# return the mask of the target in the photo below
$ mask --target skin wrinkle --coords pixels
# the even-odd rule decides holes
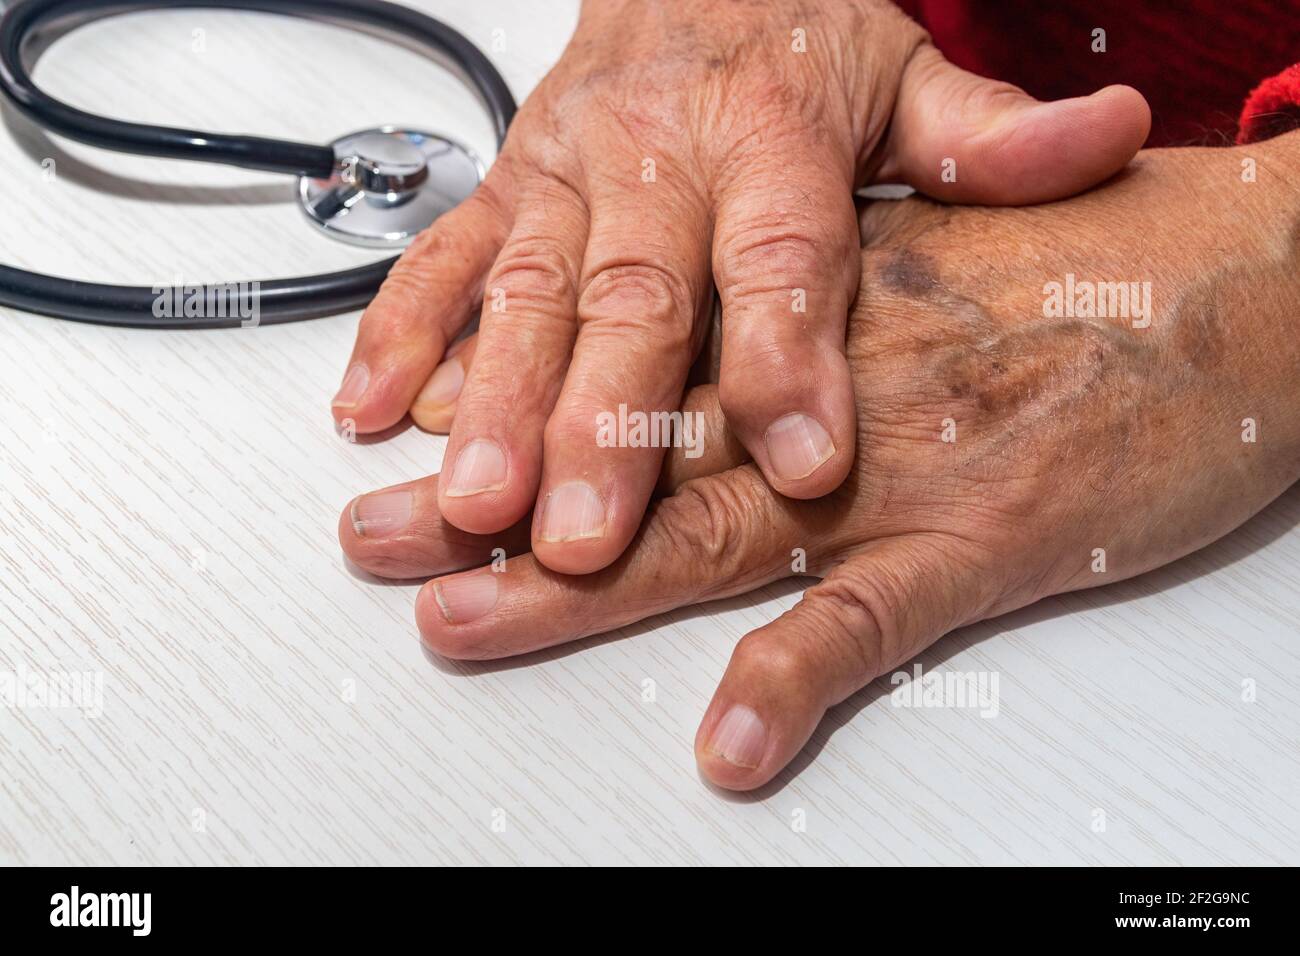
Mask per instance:
[[[553,219],[552,203],[572,203],[582,220],[586,223],[590,223],[590,210],[585,195],[576,186],[570,175],[571,171],[557,167],[544,170],[538,165],[535,170],[546,174],[532,179],[532,190],[528,198],[540,206],[548,220]],[[576,277],[580,263],[570,263],[570,270]]]
[[[664,608],[735,594],[790,574],[791,548],[805,548],[810,572],[833,574],[785,616],[747,635],[738,645],[696,742],[708,779],[739,788],[771,778],[801,747],[830,703],[960,624],[1011,611],[1049,594],[1118,581],[1179,557],[1236,527],[1300,476],[1300,423],[1294,414],[1294,383],[1300,373],[1300,337],[1285,323],[1300,292],[1296,270],[1266,254],[1293,224],[1289,214],[1235,222],[1235,236],[1193,231],[1169,207],[1186,200],[1185,181],[1222,175],[1221,158],[1181,149],[1147,154],[1140,172],[1056,208],[938,211],[927,201],[911,199],[867,215],[886,226],[861,255],[863,279],[848,331],[858,420],[857,459],[844,484],[828,497],[799,501],[774,493],[752,463],[696,480],[656,506],[628,552],[607,570],[585,578],[551,574],[530,558],[512,564],[513,606],[451,630],[422,591],[419,623],[431,648],[453,656],[510,655],[609,629]],[[1155,322],[1139,329],[1122,317],[1045,317],[1043,283],[1070,273],[1089,281],[1151,281]],[[767,725],[767,763],[743,775],[709,762],[709,735],[738,703]],[[1261,420],[1259,443],[1242,442],[1238,424],[1247,414]],[[957,421],[956,444],[939,441],[941,421]]]
[[[443,359],[441,344],[474,319],[460,316],[475,273],[522,236],[547,242],[587,279],[604,264],[661,269],[701,290],[708,287],[710,267],[727,261],[726,240],[750,235],[765,208],[799,227],[784,244],[753,256],[746,272],[716,282],[732,317],[722,378],[732,379],[738,327],[757,360],[770,359],[773,340],[790,345],[786,362],[810,370],[804,377],[770,367],[727,388],[724,408],[773,488],[793,498],[815,497],[836,486],[852,466],[854,406],[849,364],[842,352],[844,319],[859,287],[851,214],[842,186],[854,183],[857,159],[872,148],[898,108],[907,66],[925,40],[924,32],[884,0],[766,0],[741,6],[702,0],[648,3],[610,1],[583,5],[576,33],[564,55],[524,103],[490,176],[505,200],[498,239],[471,215],[461,235],[493,237],[466,249],[452,275],[426,260],[426,273],[441,276],[460,296],[423,296],[419,309],[407,308],[401,344],[368,333],[411,299],[388,290],[363,316],[353,360],[379,370],[401,356],[402,367],[374,377],[356,417],[367,433],[389,426],[417,403]],[[450,521],[485,534],[521,519],[526,509],[582,470],[609,495],[609,535],[598,545],[553,549],[539,536],[537,558],[557,570],[578,574],[606,566],[629,544],[655,475],[631,456],[607,456],[593,469],[578,450],[544,440],[547,419],[589,416],[592,409],[573,407],[582,392],[600,409],[657,402],[659,382],[686,380],[692,348],[664,350],[646,323],[616,323],[628,336],[621,343],[606,335],[591,349],[587,324],[578,343],[547,330],[518,335],[523,325],[551,326],[585,290],[580,282],[550,314],[537,298],[513,297],[526,308],[505,316],[496,302],[480,314],[481,372],[466,374],[456,404],[422,410],[429,425],[453,424],[447,453],[454,459],[473,438],[489,436],[510,464],[508,487],[473,500],[454,500],[447,486],[440,499]],[[826,436],[817,468],[801,471],[796,435]],[[539,340],[552,346],[544,377],[515,374],[538,359],[518,354]],[[988,82],[949,64],[950,80],[960,93]],[[792,320],[776,292],[808,293]],[[1142,125],[1146,108],[1132,96],[1126,110],[1099,111],[1129,114],[1130,126]],[[644,152],[657,161],[657,186],[638,175]],[[807,420],[803,432],[772,431],[797,413]],[[558,179],[582,201],[562,202],[548,188]],[[1119,140],[1107,162],[1118,166],[1135,148]],[[736,293],[761,288],[768,281],[773,294],[740,302]],[[425,325],[446,326],[442,338],[426,335]],[[609,307],[636,309],[637,294]],[[616,364],[628,370],[622,378],[602,370]],[[702,292],[693,319],[706,319]],[[805,30],[806,50],[790,43]],[[800,240],[812,245],[811,257],[795,247]],[[493,393],[512,396],[492,409]],[[910,157],[928,170],[932,157]],[[1079,175],[1097,165],[1085,157]]]
[[[992,441],[963,446],[960,469],[986,468],[993,462],[1023,469],[1021,462],[1035,460],[1033,449],[1057,434],[1059,422],[1076,420],[1100,392],[1122,392],[1124,378],[1134,374],[1115,362],[1143,362],[1139,348],[1119,330],[1107,325],[1093,326],[1076,319],[1005,330],[983,340],[951,345],[937,359],[936,380],[947,383],[946,395],[975,410],[973,426],[965,414],[953,413],[962,430],[972,426],[987,434],[990,426],[1002,435],[988,434]],[[886,267],[887,285],[908,290],[913,297],[949,299],[922,258],[911,252],[892,259]],[[1132,440],[1127,418],[1120,418],[1103,444],[1116,459],[1116,470],[1129,457]],[[972,306],[981,326],[988,327],[992,322],[983,309]],[[1072,343],[1064,351],[1059,347],[1062,340]]]
[[[861,354],[875,360],[928,339],[944,339],[895,298],[923,302],[956,318],[954,307],[965,298],[968,331],[939,352],[931,366],[935,380],[945,383],[947,397],[976,412],[973,423],[956,414],[971,449],[970,427],[986,429],[972,451],[954,461],[961,472],[1034,456],[1036,447],[1061,449],[1048,461],[1078,460],[1078,472],[1067,480],[1070,490],[1055,489],[1059,496],[1081,495],[1098,516],[1109,513],[1114,488],[1122,483],[1148,481],[1153,465],[1140,466],[1146,448],[1170,427],[1167,414],[1151,419],[1148,411],[1183,401],[1179,395],[1205,393],[1205,385],[1188,381],[1187,367],[1212,372],[1225,346],[1222,314],[1227,277],[1243,271],[1238,257],[1191,286],[1165,320],[1149,331],[1128,328],[1127,320],[1025,320],[1015,324],[995,323],[986,309],[974,302],[1005,298],[978,291],[981,286],[1021,291],[1018,302],[1041,300],[1042,266],[1028,268],[1011,260],[1011,274],[968,272],[962,276],[964,296],[957,296],[939,279],[930,246],[960,246],[970,241],[959,229],[944,235],[922,225],[914,239],[872,265],[878,284],[864,283],[859,310],[899,316],[891,342]],[[1102,259],[1125,264],[1089,266],[1087,275],[1126,277],[1133,265],[1104,247]],[[1059,240],[1073,229],[1085,229],[1087,218],[1080,209],[1066,218],[1078,221],[1042,238],[1041,249],[1069,250]],[[1168,523],[1166,536],[1180,528],[1176,499],[1165,499],[1153,511]],[[1123,410],[1100,424],[1087,412],[1101,396]],[[1186,270],[1177,264],[1173,279],[1154,277],[1156,284],[1185,288]],[[887,242],[893,209],[880,214]],[[1046,213],[1024,217],[1032,230]],[[1131,206],[1129,196],[1120,196],[1121,206]],[[886,496],[891,508],[898,508],[897,499]],[[1069,262],[1069,251],[1054,256]],[[993,428],[979,424],[986,416]]]
[[[886,169],[892,161],[891,154],[897,147],[893,133],[897,126],[893,110],[883,111],[875,108],[880,100],[876,91],[871,91],[872,101],[863,102],[855,97],[850,106],[850,115],[859,149],[854,153],[855,186],[861,186],[883,176],[882,181],[897,181],[897,173]],[[908,18],[900,16],[901,22],[896,27],[910,31],[909,40],[894,69],[880,71],[894,81],[887,102],[894,102],[902,85],[902,79],[919,51],[928,47],[930,43],[929,34]],[[858,63],[872,63],[879,59],[880,53],[871,43],[864,47],[860,46],[853,58]],[[869,32],[860,28],[855,34],[865,40]],[[899,12],[889,3],[890,11],[882,15],[891,16]]]
[[[796,149],[838,155],[840,150],[820,149],[827,141],[829,131],[850,129],[855,115],[847,106],[820,93],[827,83],[808,82],[805,73],[828,70],[836,76],[832,88],[853,89],[862,72],[862,60],[854,60],[853,80],[846,79],[836,44],[825,44],[827,52],[821,57],[798,56],[786,67],[769,51],[773,37],[790,37],[784,22],[777,31],[769,21],[746,18],[737,37],[726,45],[722,54],[724,69],[715,69],[708,85],[712,90],[698,119],[708,117],[708,123],[695,125],[713,127],[720,151],[711,143],[711,159],[719,171],[715,192],[728,180],[727,167],[742,162],[750,151],[747,144],[770,129],[798,131],[800,140],[791,146]],[[788,10],[781,18],[809,30],[810,43],[814,25],[826,20],[823,10]],[[740,111],[718,108],[742,100],[747,107]],[[733,125],[746,131],[740,139],[726,134]],[[893,99],[878,88],[873,95],[887,102]],[[759,149],[780,148],[766,142]],[[837,19],[835,28],[841,32],[844,27]],[[827,116],[826,109],[834,109],[835,116]],[[795,91],[810,91],[801,97]]]
[[[1029,209],[942,208],[920,200],[874,205],[863,218],[869,246],[838,288],[826,237],[850,247],[825,211],[865,145],[833,131],[847,113],[886,123],[889,109],[852,109],[900,84],[895,60],[915,57],[874,8],[857,8],[862,35],[832,36],[825,4],[808,2],[759,19],[737,7],[684,3],[640,7],[611,3],[584,17],[576,60],[568,56],[525,108],[553,138],[546,161],[605,187],[626,176],[628,242],[642,242],[649,202],[693,241],[704,226],[683,195],[692,187],[727,204],[718,216],[742,247],[757,249],[749,273],[721,286],[734,316],[737,289],[762,292],[750,301],[755,315],[770,307],[782,332],[766,335],[758,323],[740,339],[764,371],[728,387],[745,445],[762,458],[761,427],[774,420],[766,399],[788,400],[804,383],[771,361],[789,329],[836,339],[819,315],[856,296],[846,364],[838,368],[844,408],[857,415],[857,464],[841,489],[825,499],[797,502],[751,464],[704,503],[716,528],[702,539],[661,527],[632,543],[660,556],[648,566],[608,555],[613,576],[646,574],[645,590],[627,592],[627,607],[650,607],[664,577],[697,587],[715,573],[749,584],[789,566],[788,538],[795,537],[817,568],[842,551],[954,530],[944,549],[961,571],[999,562],[1050,590],[1085,565],[1093,537],[1114,543],[1118,574],[1129,573],[1135,558],[1182,545],[1196,522],[1210,528],[1223,516],[1201,512],[1184,485],[1221,493],[1243,454],[1266,461],[1263,447],[1242,449],[1233,430],[1247,410],[1263,417],[1273,439],[1281,388],[1260,386],[1264,365],[1280,380],[1278,348],[1240,312],[1241,289],[1214,286],[1176,322],[1176,292],[1220,267],[1236,242],[1245,258],[1272,241],[1241,228],[1260,204],[1244,197],[1225,220],[1223,198],[1234,182],[1232,164],[1203,150],[1145,154],[1131,171],[1078,198]],[[638,380],[656,387],[679,373],[655,348],[626,341],[652,331],[653,324],[619,322],[612,306],[636,308],[655,292],[634,283],[594,289],[586,311],[611,311],[600,357],[565,387],[571,414],[577,405],[607,407]],[[1152,280],[1160,322],[1137,331],[1121,319],[1056,319],[1043,316],[1043,283],[1069,274],[1096,281]],[[805,314],[790,318],[775,296],[812,272],[820,282]],[[547,432],[547,465],[595,476],[594,464]],[[648,145],[663,150],[660,185],[648,190],[629,163]],[[786,55],[792,19],[809,30],[810,56]],[[954,100],[1003,102],[1001,93],[975,94],[964,75],[954,75]],[[871,51],[846,90],[837,70],[854,50]],[[834,439],[848,469],[855,449],[849,414]],[[719,566],[701,571],[663,558],[695,551]],[[616,248],[601,246],[600,264],[645,265]],[[818,354],[789,342],[789,364],[811,369]],[[1167,526],[1161,534],[1124,512],[1159,513]],[[956,445],[939,442],[941,422],[950,416],[958,425]],[[641,516],[639,504],[620,513],[630,539]],[[767,170],[743,170],[736,162],[767,155]],[[1233,409],[1232,395],[1248,395],[1259,409]],[[1219,469],[1214,480],[1202,480],[1192,462]],[[484,356],[510,355],[508,341],[496,341]],[[641,366],[623,360],[633,349],[653,360]],[[662,505],[649,520],[663,523],[674,510]],[[604,26],[609,44],[593,44],[595,26]],[[1251,347],[1228,322],[1255,334]],[[564,624],[538,618],[537,632]],[[1045,590],[1002,596],[1033,600]],[[521,206],[530,224],[546,220]],[[722,245],[708,264],[729,258]],[[1072,157],[1052,155],[1055,170]],[[815,382],[833,378],[818,367]]]

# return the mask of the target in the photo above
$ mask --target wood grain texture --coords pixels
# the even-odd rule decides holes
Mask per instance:
[[[356,314],[285,327],[182,334],[100,329],[0,311],[0,672],[92,671],[104,675],[102,715],[44,707],[0,707],[0,861],[7,863],[1187,863],[1300,863],[1300,487],[1219,544],[1162,571],[1108,589],[1069,595],[950,636],[921,658],[925,667],[999,674],[1000,713],[892,707],[884,679],[835,710],[788,774],[756,797],[721,796],[697,779],[690,742],[734,642],[797,600],[796,584],[667,616],[565,649],[495,666],[452,666],[422,654],[411,619],[414,588],[363,581],[343,565],[334,535],[338,512],[355,493],[436,471],[443,442],[410,429],[383,443],[350,445],[334,434],[327,408],[351,344]],[[490,131],[473,98],[419,55],[327,26],[251,15],[188,11],[125,16],[70,33],[50,49],[37,74],[52,92],[86,108],[125,117],[319,141],[382,122],[450,130],[491,156]],[[275,176],[107,154],[44,136],[8,111],[0,128],[0,157],[9,178],[0,202],[2,261],[117,283],[222,280],[326,270],[373,257],[312,234],[291,204],[289,183]],[[417,1],[487,48],[500,28],[507,50],[492,54],[521,99],[557,57],[575,22],[576,2]],[[1245,679],[1255,680],[1257,700],[1243,701]]]

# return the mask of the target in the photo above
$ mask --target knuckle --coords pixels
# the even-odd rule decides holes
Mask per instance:
[[[749,418],[749,411],[764,412],[788,402],[792,392],[801,392],[805,373],[812,363],[801,359],[806,353],[802,350],[793,351],[784,347],[776,338],[764,336],[761,340],[751,336],[748,340],[730,345],[725,354],[718,385],[718,401],[728,417]]]
[[[516,164],[513,156],[503,154],[497,157],[484,180],[455,210],[461,214],[457,221],[463,221],[467,213],[472,216],[481,223],[485,219],[494,226],[500,227],[508,220],[510,213],[509,209],[513,192],[514,168]]]
[[[660,503],[659,510],[661,520],[650,525],[667,538],[668,552],[689,557],[711,572],[720,572],[720,576],[726,577],[728,569],[741,558],[741,546],[748,517],[753,510],[746,494],[724,481],[705,480],[688,481],[671,497]]]
[[[597,415],[605,406],[598,400],[584,401],[566,403],[564,408],[557,407],[547,420],[543,430],[543,456],[560,456],[577,452],[584,454],[593,454],[599,450],[596,441],[598,428]]]
[[[419,234],[390,270],[373,302],[363,313],[363,324],[368,330],[385,334],[397,334],[413,323],[422,327],[428,323],[428,312],[419,306],[433,297],[443,300],[452,299],[458,301],[467,299],[466,292],[453,276],[460,273],[447,268],[449,258],[458,255],[454,235],[436,225]]]
[[[484,183],[455,209],[453,214],[439,220],[419,233],[391,268],[384,284],[385,289],[403,295],[412,292],[424,292],[430,287],[441,288],[458,286],[453,276],[460,276],[466,263],[467,230],[485,228],[483,216],[496,221],[501,215],[500,199],[488,182]],[[449,263],[460,268],[448,269]],[[472,228],[470,222],[479,223]]]
[[[688,338],[693,324],[693,296],[689,284],[673,269],[657,264],[643,262],[611,266],[600,269],[587,284],[578,303],[577,316],[582,324],[605,323],[621,324],[636,323],[654,331],[656,338],[662,337],[665,332],[677,332],[676,337]]]
[[[418,296],[427,293],[428,288],[417,281],[407,281],[390,275],[372,301],[363,312],[357,332],[357,348],[359,353],[399,356],[409,349],[414,354],[421,354],[424,350],[438,347],[439,326],[431,326],[427,312],[420,307]]]
[[[772,635],[760,630],[748,634],[738,642],[733,653],[733,659],[747,671],[760,673],[774,684],[783,687],[797,687],[806,685],[810,679],[811,663],[802,649],[793,642],[773,639]]]
[[[727,420],[737,428],[761,432],[778,416],[787,412],[815,407],[834,379],[816,355],[803,348],[784,344],[778,337],[760,340],[754,339],[743,343],[727,342],[724,347],[724,358],[718,385],[718,402]]]
[[[719,377],[718,396],[719,405],[727,419],[732,422],[743,422],[748,420],[751,409],[750,399],[759,397],[761,391],[752,380],[745,377],[728,375]]]
[[[774,225],[770,228],[764,225],[750,226],[731,238],[724,248],[723,269],[728,285],[749,281],[748,276],[795,276],[808,274],[816,270],[825,251],[819,251],[820,237],[815,229],[795,229]]]
[[[403,253],[390,271],[390,276],[414,272],[436,272],[443,256],[454,251],[456,243],[445,224],[435,223],[418,234],[412,243]]]
[[[504,289],[507,299],[514,297],[533,303],[557,306],[568,298],[573,285],[569,266],[564,256],[548,242],[520,241],[512,244],[502,251],[489,276],[488,287],[489,296],[496,289]]]
[[[804,600],[811,612],[823,618],[828,638],[836,643],[838,652],[850,655],[863,674],[874,675],[896,660],[900,650],[899,623],[903,609],[903,588],[886,572],[877,571],[870,574],[842,567],[838,572],[807,591]]]
[[[834,227],[829,223],[802,222],[787,216],[779,219],[763,217],[751,222],[725,239],[719,261],[720,283],[725,295],[733,299],[755,295],[779,293],[783,297],[789,295],[792,287],[820,287],[839,274],[844,264],[857,254],[856,247],[842,234],[846,231]]]
[[[390,274],[373,300],[364,310],[359,325],[357,346],[359,351],[386,350],[390,349],[417,326],[425,328],[424,318],[418,309],[412,307],[412,296],[416,283],[406,283]]]

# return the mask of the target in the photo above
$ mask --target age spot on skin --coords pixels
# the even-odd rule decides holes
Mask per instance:
[[[918,298],[932,298],[942,291],[943,287],[938,277],[934,260],[927,254],[915,251],[905,246],[897,251],[885,265],[881,271],[882,283],[892,292]]]
[[[1226,306],[1223,284],[1219,277],[1213,277],[1194,286],[1178,303],[1171,316],[1173,343],[1178,356],[1198,370],[1216,367],[1224,351],[1223,316]]]
[[[1031,403],[1057,410],[1079,400],[1080,395],[1094,391],[1103,381],[1123,375],[1137,348],[1123,339],[1123,331],[1077,320],[1071,320],[1015,329],[987,340],[955,348],[943,359],[939,372],[953,397],[971,401],[980,411],[999,418]]]

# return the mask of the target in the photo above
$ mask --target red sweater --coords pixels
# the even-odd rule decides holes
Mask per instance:
[[[1209,145],[1257,140],[1300,127],[1300,0],[899,0],[899,5],[923,25],[949,60],[978,74],[1013,83],[1042,100],[1087,94],[1107,84],[1124,83],[1142,92],[1152,108],[1153,122],[1148,145]],[[1105,52],[1094,52],[1094,30],[1105,30]]]

